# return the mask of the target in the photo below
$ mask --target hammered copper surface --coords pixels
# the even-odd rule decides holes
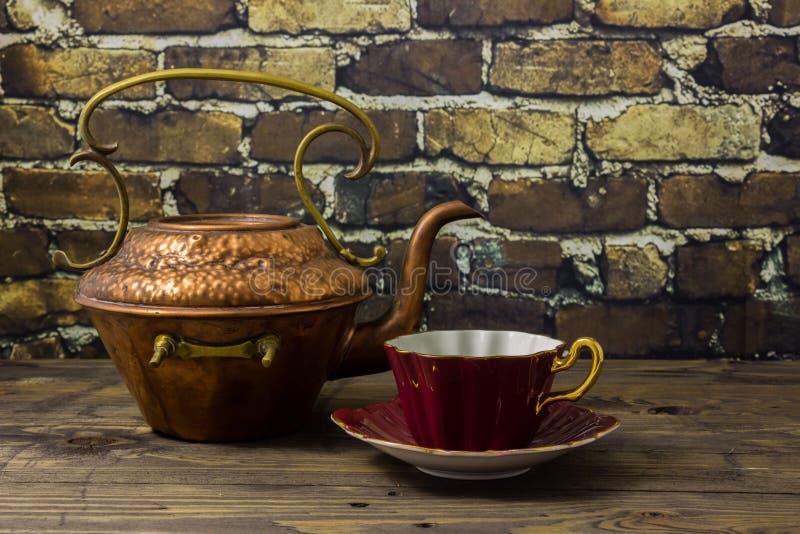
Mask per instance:
[[[146,421],[154,430],[173,436],[196,441],[245,441],[291,432],[301,426],[310,412],[323,384],[339,362],[353,321],[356,304],[337,309],[263,318],[188,319],[181,317],[150,318],[90,310],[90,315],[113,361],[138,405]],[[214,344],[234,343],[268,334],[277,334],[280,339],[280,346],[269,368],[263,368],[260,359],[206,358],[189,360],[165,359],[156,370],[149,366],[155,336],[165,332]]]
[[[269,215],[231,215],[172,217],[130,230],[118,254],[104,264],[86,273],[78,283],[78,296],[108,302],[176,307],[185,306],[211,307],[266,306],[280,304],[295,304],[368,294],[369,290],[363,272],[340,259],[325,242],[317,226],[300,225],[296,219]]]

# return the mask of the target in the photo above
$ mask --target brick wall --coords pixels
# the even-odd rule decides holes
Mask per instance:
[[[312,147],[308,172],[318,204],[353,248],[365,252],[378,240],[391,249],[388,265],[398,265],[411,227],[425,208],[446,199],[462,198],[483,211],[488,219],[448,227],[433,253],[438,264],[458,269],[448,277],[461,290],[434,291],[426,305],[427,326],[511,328],[546,332],[566,339],[593,334],[615,355],[783,357],[800,353],[800,66],[798,47],[800,0],[382,0],[368,2],[248,0],[8,0],[0,5],[0,174],[0,277],[0,350],[5,358],[103,355],[86,315],[70,300],[76,277],[53,270],[48,257],[58,247],[79,258],[90,258],[106,246],[115,227],[115,198],[110,179],[93,167],[68,168],[68,156],[80,145],[75,126],[82,103],[98,89],[119,78],[159,68],[194,66],[257,70],[298,78],[343,95],[366,109],[382,133],[383,149],[375,172],[357,184],[333,178],[349,167],[356,150],[335,134]],[[122,141],[114,157],[125,174],[136,222],[166,214],[244,210],[302,214],[289,173],[294,147],[305,132],[333,115],[318,104],[283,92],[233,84],[169,82],[130,90],[96,114],[94,130],[99,139]],[[362,314],[374,316],[389,299],[371,301]],[[515,283],[521,273],[528,275],[523,288]]]

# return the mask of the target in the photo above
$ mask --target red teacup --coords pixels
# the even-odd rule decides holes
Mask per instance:
[[[434,449],[477,451],[523,448],[531,442],[542,418],[542,409],[549,403],[562,400],[576,401],[594,384],[599,375],[603,359],[603,350],[592,338],[580,338],[573,343],[566,358],[562,358],[566,343],[540,335],[509,331],[464,330],[460,331],[433,331],[402,336],[386,342],[384,347],[394,373],[404,414],[412,434],[419,445]],[[585,347],[592,353],[592,368],[583,383],[572,391],[550,392],[555,373],[570,368]]]

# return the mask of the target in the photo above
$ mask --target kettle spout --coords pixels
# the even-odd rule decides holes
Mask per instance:
[[[425,213],[418,222],[413,232],[403,260],[401,275],[394,302],[391,307],[383,316],[372,322],[361,325],[353,333],[344,359],[331,378],[339,378],[385,371],[390,367],[383,350],[383,343],[395,337],[419,330],[429,261],[435,237],[440,229],[448,223],[458,220],[481,217],[481,213],[459,201],[452,201],[436,206]]]

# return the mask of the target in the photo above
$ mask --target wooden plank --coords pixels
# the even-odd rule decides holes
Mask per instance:
[[[620,418],[624,428],[602,440],[573,452],[518,478],[473,484],[433,478],[350,438],[328,420],[330,412],[339,407],[354,407],[391,398],[395,390],[390,373],[328,383],[310,421],[300,433],[258,443],[240,444],[197,444],[161,437],[149,431],[111,364],[102,361],[0,362],[0,529],[105,531],[134,526],[138,529],[211,531],[226,527],[313,532],[406,530],[416,524],[434,524],[439,530],[466,531],[504,530],[526,532],[597,529],[640,530],[743,530],[761,527],[789,530],[798,523],[794,510],[800,502],[800,366],[796,362],[613,361],[583,404]],[[349,502],[369,504],[362,509]]]
[[[537,532],[602,530],[629,531],[674,530],[678,532],[716,531],[737,532],[773,530],[789,531],[797,527],[796,497],[743,494],[731,496],[674,492],[667,494],[631,491],[604,493],[577,491],[566,493],[544,489],[531,497],[522,498],[507,490],[504,483],[461,483],[431,490],[383,486],[365,487],[356,485],[307,489],[290,486],[264,486],[255,484],[200,486],[182,484],[164,485],[139,485],[134,489],[124,484],[5,484],[0,499],[0,529],[99,531],[121,530],[202,532],[237,531],[254,528],[281,531],[334,533],[387,532],[433,527],[444,532]]]

